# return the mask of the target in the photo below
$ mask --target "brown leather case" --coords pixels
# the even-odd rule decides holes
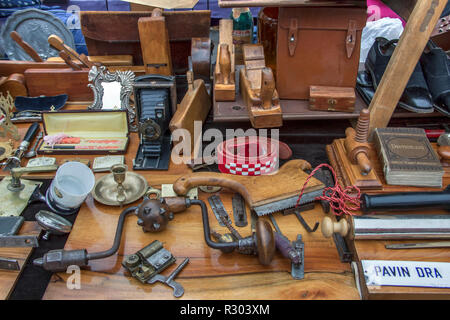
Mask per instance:
[[[81,29],[85,38],[86,43],[90,55],[132,55],[134,64],[139,65],[143,65],[142,51],[141,51],[138,27],[138,20],[142,17],[151,17],[152,11],[117,12],[111,11],[80,11]],[[198,10],[194,11],[178,11],[168,12],[164,11],[163,15],[166,19],[170,43],[170,48],[174,73],[178,70],[183,73],[188,69],[188,58],[191,48],[191,38],[196,37],[209,37],[210,19],[210,11],[206,10]]]
[[[310,103],[309,107],[311,110],[324,111],[352,112],[354,112],[356,96],[355,93],[355,89],[350,87],[334,87],[314,86],[310,86],[310,95],[309,99]]]
[[[340,87],[355,87],[359,63],[361,35],[367,17],[366,8],[351,7],[347,8],[339,7],[303,7],[299,8],[280,8],[279,14],[277,40],[277,71],[276,80],[278,93],[281,99],[309,99],[309,86],[314,85]]]

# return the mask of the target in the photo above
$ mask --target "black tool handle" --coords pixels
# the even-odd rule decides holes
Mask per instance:
[[[38,122],[34,122],[29,128],[24,137],[23,141],[26,142],[30,143],[33,139],[37,133],[39,129],[39,125],[40,126]]]
[[[395,193],[383,195],[372,195],[362,194],[361,199],[362,200],[361,209],[363,213],[367,213],[387,211],[402,211],[407,210],[430,209],[441,209],[450,210],[450,185],[442,192],[409,192]]]

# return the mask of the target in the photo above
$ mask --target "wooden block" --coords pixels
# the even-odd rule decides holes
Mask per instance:
[[[88,77],[89,69],[84,69],[77,71],[70,69],[29,69],[24,72],[29,96],[38,96],[42,95],[51,96],[62,94],[67,94],[70,101],[93,101],[93,90],[87,86],[89,84]]]
[[[14,73],[7,77],[0,77],[0,93],[4,95],[6,98],[8,91],[13,98],[14,98],[18,96],[27,96],[27,89],[25,83],[25,78],[23,74]]]
[[[356,164],[352,164],[347,156],[347,152],[345,146],[345,139],[337,139],[333,142],[332,146],[335,152],[337,162],[338,162],[344,176],[346,176],[350,185],[354,185],[363,190],[371,190],[382,189],[382,184],[379,177],[373,168],[367,175],[362,175],[359,166]]]
[[[204,81],[200,79],[192,81],[192,73],[188,77],[188,82],[189,86],[186,94],[180,104],[178,105],[177,110],[171,120],[169,127],[172,133],[178,129],[185,129],[189,135],[191,150],[189,158],[196,158],[199,154],[201,145],[202,133],[201,131],[197,133],[199,141],[195,141],[194,122],[196,121],[202,123],[206,120],[211,107],[211,101],[205,86]],[[174,147],[181,141],[173,141]],[[183,140],[187,138],[183,136]]]
[[[436,191],[436,188],[420,187],[397,186],[393,185],[387,185],[384,177],[382,165],[378,158],[375,147],[372,143],[369,143],[369,159],[373,166],[373,172],[378,178],[381,184],[381,188],[369,188],[362,186],[362,191],[371,194],[381,194],[397,192],[405,192],[432,191]],[[344,139],[337,139],[331,144],[326,146],[326,150],[328,158],[337,175],[340,184],[344,187],[352,186],[356,178],[350,174],[348,168],[349,160],[343,157],[344,152],[338,150],[344,150]],[[450,183],[450,167],[444,167],[443,185],[446,186]],[[436,151],[438,146],[434,143],[431,144]]]
[[[192,38],[191,47],[191,52],[192,68],[194,79],[202,79],[209,84],[211,81],[211,42],[210,38]]]
[[[105,66],[132,66],[133,64],[133,59],[132,55],[108,55],[106,56],[89,56],[87,57],[90,62],[95,63],[100,63]],[[47,59],[47,62],[54,62],[63,63],[64,61],[59,57],[51,57]]]
[[[217,50],[217,56],[214,74],[214,96],[216,101],[234,101],[236,88],[235,83],[235,51],[232,37],[233,23],[232,19],[221,19],[219,23],[219,44]]]
[[[349,112],[354,112],[355,106],[356,96],[354,88],[346,87],[313,86],[310,86],[310,96],[309,100],[310,104],[309,106],[310,110],[332,111]]]
[[[169,37],[165,17],[163,17],[160,9],[154,9],[152,13],[152,17],[147,17],[139,18],[138,23],[139,34],[142,52],[142,55],[147,74],[159,74],[168,76],[173,74],[169,42]]]

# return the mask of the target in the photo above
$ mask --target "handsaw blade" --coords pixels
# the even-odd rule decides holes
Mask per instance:
[[[263,205],[254,207],[253,209],[257,214],[259,216],[268,215],[266,214],[274,213],[286,209],[293,208],[297,204],[298,196],[299,195],[295,195],[295,196],[281,200],[270,203]],[[319,189],[321,190],[314,191],[307,193],[303,194],[299,204],[303,204],[308,203],[315,201],[315,198],[321,196],[323,193],[323,189]]]

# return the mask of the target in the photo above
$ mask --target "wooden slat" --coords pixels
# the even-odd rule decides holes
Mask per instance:
[[[208,247],[204,241],[200,209],[192,206],[188,211],[176,214],[166,230],[155,234],[143,233],[141,228],[136,223],[136,217],[127,218],[122,241],[118,254],[106,259],[89,262],[89,269],[81,272],[81,290],[67,290],[65,281],[69,275],[62,273],[57,273],[47,288],[44,299],[174,299],[171,288],[161,284],[153,285],[144,285],[130,276],[121,265],[124,256],[135,252],[156,239],[164,242],[164,247],[174,254],[178,264],[186,257],[190,257],[190,262],[175,280],[185,287],[184,299],[359,299],[349,265],[340,263],[333,241],[322,237],[320,232],[307,234],[294,216],[275,215],[277,222],[285,235],[293,240],[298,233],[302,234],[305,245],[305,280],[294,280],[290,275],[290,263],[277,252],[270,266],[261,266],[256,257],[233,253],[226,254]],[[66,249],[87,248],[90,253],[111,247],[120,208],[108,207],[88,199],[81,209],[73,229],[66,244]],[[319,204],[315,210],[304,214],[305,218],[310,225],[322,219],[324,214]],[[220,226],[209,208],[210,227],[224,234],[227,230]],[[220,195],[228,212],[231,212],[231,194],[222,190]],[[243,236],[250,235],[250,223],[246,228],[237,228]],[[161,274],[167,275],[177,266],[173,265]],[[208,195],[200,192],[200,198],[205,201]]]
[[[410,77],[415,67],[444,8],[447,3],[447,0],[419,0],[410,16],[404,31],[386,69],[369,107],[371,114],[369,136],[375,128],[382,128],[387,126]]]

